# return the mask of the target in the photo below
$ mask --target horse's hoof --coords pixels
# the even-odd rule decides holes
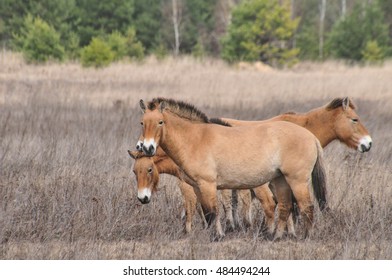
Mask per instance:
[[[296,235],[294,234],[290,234],[289,233],[288,238],[293,241],[297,241],[298,239]]]
[[[269,241],[274,241],[274,234],[272,234],[269,232],[264,232],[264,236],[266,240],[267,239]]]
[[[223,240],[225,236],[226,235],[217,235],[213,234],[215,235],[213,236],[211,241],[214,242],[219,242]]]

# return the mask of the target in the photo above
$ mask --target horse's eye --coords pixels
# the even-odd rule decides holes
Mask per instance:
[[[145,124],[142,122],[139,123],[143,126]]]
[[[358,118],[355,118],[351,119],[353,123],[357,123],[358,122]]]
[[[148,168],[148,173],[152,174],[150,173],[152,173],[152,168]]]
[[[163,125],[164,121],[162,120],[160,120],[159,123],[159,125]]]

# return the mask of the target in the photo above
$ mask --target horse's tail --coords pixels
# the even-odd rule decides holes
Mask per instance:
[[[328,210],[326,195],[327,195],[326,184],[326,175],[323,160],[323,151],[321,146],[318,140],[316,141],[317,149],[317,159],[313,169],[311,177],[312,177],[312,183],[313,191],[318,203],[319,207],[321,211]]]

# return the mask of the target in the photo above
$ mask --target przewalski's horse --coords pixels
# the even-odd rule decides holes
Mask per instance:
[[[356,105],[347,97],[343,98],[336,98],[324,106],[312,110],[304,114],[290,113],[283,114],[267,120],[257,121],[242,121],[233,119],[221,118],[232,126],[255,125],[272,121],[286,121],[294,123],[307,129],[313,133],[318,139],[323,148],[333,141],[338,140],[345,145],[362,153],[367,152],[372,148],[372,138],[356,112]],[[267,184],[253,189],[257,198],[259,199],[266,214],[266,219],[273,219],[275,205],[275,201],[271,198],[271,194]],[[251,223],[251,193],[246,190],[238,190],[238,195],[243,202],[241,212],[247,223]],[[227,212],[229,222],[234,224],[231,214],[231,193],[226,191],[224,193],[225,208],[230,210]],[[325,204],[325,200],[319,203]],[[292,226],[292,220],[288,223]]]
[[[306,129],[288,122],[272,122],[249,126],[229,127],[209,123],[207,116],[192,105],[180,101],[158,98],[148,103],[148,108],[141,99],[140,105],[144,113],[142,118],[143,136],[142,149],[147,156],[154,156],[159,145],[165,152],[181,169],[191,180],[196,193],[204,209],[209,210],[209,224],[217,216],[215,220],[216,230],[219,236],[224,236],[220,222],[217,204],[217,188],[252,188],[271,181],[276,183],[276,195],[278,203],[279,217],[275,238],[280,238],[284,233],[288,216],[291,210],[291,191],[296,199],[305,224],[305,236],[309,235],[313,222],[313,205],[309,191],[309,185],[311,181],[316,197],[325,195],[325,175],[322,163],[322,149],[316,137]],[[274,233],[274,223],[268,225],[270,235]],[[326,198],[317,197],[318,202]]]
[[[184,206],[186,215],[185,228],[187,233],[191,232],[193,218],[197,207],[197,198],[192,186],[186,183],[186,177],[177,165],[166,154],[159,146],[156,153],[153,157],[147,157],[140,151],[128,151],[129,155],[135,160],[133,167],[133,171],[137,180],[138,198],[140,202],[144,204],[149,203],[152,193],[157,191],[159,180],[159,174],[170,174],[180,179],[180,185],[179,185],[184,201]]]

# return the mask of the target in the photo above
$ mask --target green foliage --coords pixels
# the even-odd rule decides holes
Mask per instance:
[[[16,44],[22,52],[27,62],[45,62],[50,59],[62,61],[65,55],[65,51],[60,42],[60,36],[54,28],[40,18],[33,18],[30,14],[24,18],[24,24],[20,34],[15,34],[14,36]]]
[[[152,52],[156,57],[158,60],[162,60],[167,57],[169,53],[166,47],[162,44],[161,44],[157,46],[152,50]]]
[[[202,43],[199,41],[192,49],[192,56],[196,58],[201,58],[205,57],[206,53],[206,52]]]
[[[108,43],[107,43],[102,39],[97,37],[93,38],[90,44],[82,49],[81,54],[81,62],[84,67],[88,67],[92,66],[97,68],[106,66],[110,64],[113,60],[115,56]]]
[[[135,27],[137,37],[146,50],[151,51],[162,43],[161,36],[161,27],[163,19],[162,16],[162,1],[152,0],[144,0],[142,1],[135,1],[135,6],[133,26]]]
[[[112,0],[108,1],[90,0],[76,0],[78,8],[77,16],[80,21],[77,28],[77,31],[80,37],[80,42],[83,47],[90,42],[92,37],[104,36],[118,30],[122,34],[124,34],[128,28],[128,27],[132,25],[134,12],[134,0]]]
[[[75,32],[70,32],[68,36],[67,45],[66,43],[65,50],[68,58],[72,60],[78,59],[80,54],[80,40],[78,36]]]
[[[362,50],[361,55],[362,53],[362,58],[364,61],[369,63],[372,64],[382,63],[385,57],[385,54],[383,50],[378,45],[377,41],[368,41],[366,44],[365,48]]]
[[[232,17],[232,21],[229,27],[227,35],[222,39],[222,57],[227,61],[232,62],[241,60],[250,61],[261,61],[268,64],[277,65],[281,65],[295,62],[298,53],[298,49],[290,48],[290,41],[293,37],[295,31],[298,24],[298,20],[291,20],[289,11],[286,7],[279,5],[278,1],[274,0],[245,0],[233,10]]]
[[[359,61],[363,60],[363,54],[370,50],[364,51],[367,48],[372,48],[372,44],[368,46],[366,45],[370,42],[376,42],[376,47],[387,50],[389,45],[388,28],[384,21],[384,15],[377,2],[375,1],[371,4],[367,4],[364,8],[363,5],[357,4],[354,8],[351,14],[347,16],[336,24],[329,37],[327,43],[329,53],[334,57],[346,59],[353,61]]]
[[[138,41],[136,37],[136,32],[134,28],[128,28],[127,32],[126,33],[127,55],[131,58],[138,60],[140,60],[144,58],[144,48],[141,42]]]
[[[185,3],[185,13],[186,17],[182,20],[184,21],[181,39],[181,48],[182,52],[189,53],[194,53],[193,48],[197,46],[197,48],[201,48],[205,51],[212,47],[214,39],[213,32],[214,27],[215,23],[214,11],[218,0],[186,0]]]
[[[299,57],[302,59],[306,59],[315,60],[319,58],[319,40],[318,29],[316,25],[304,25],[300,32],[297,34],[296,39],[296,45],[300,51],[299,52]]]
[[[115,31],[108,36],[108,44],[110,48],[114,55],[113,60],[117,61],[120,60],[127,55],[127,38],[123,36],[120,32],[116,31]]]

